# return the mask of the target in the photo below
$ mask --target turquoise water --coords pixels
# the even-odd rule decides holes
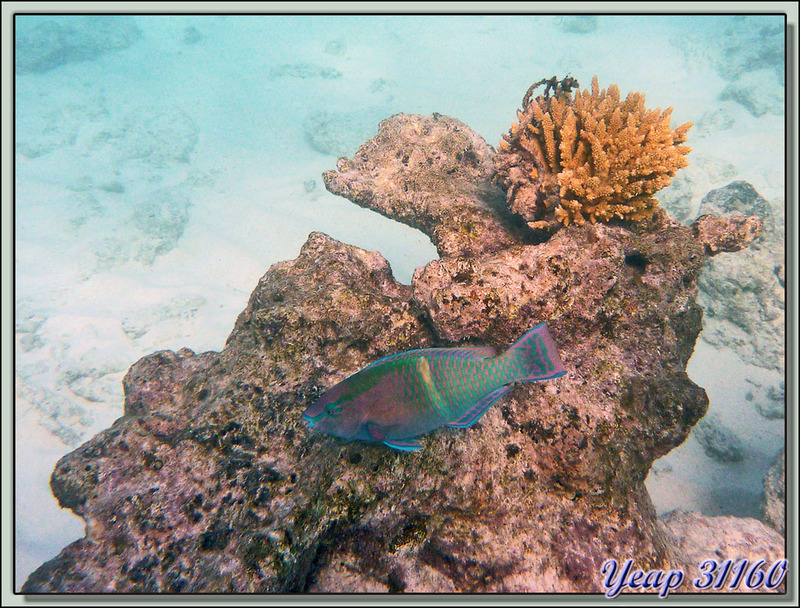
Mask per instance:
[[[426,236],[325,192],[320,175],[376,133],[378,121],[395,113],[442,113],[463,120],[494,146],[511,124],[529,84],[547,76],[572,74],[586,88],[597,73],[601,85],[646,93],[648,107],[674,107],[673,124],[695,121],[688,143],[694,147],[681,191],[695,212],[704,193],[738,179],[747,180],[777,208],[783,195],[782,17],[672,16],[583,17],[535,16],[136,16],[90,20],[77,16],[20,16],[16,18],[16,120],[17,510],[27,516],[17,520],[17,586],[40,563],[83,534],[83,522],[57,507],[46,483],[56,459],[122,415],[121,379],[130,363],[158,348],[220,349],[258,279],[273,262],[294,258],[310,231],[320,230],[342,241],[385,254],[400,282],[409,283],[414,269],[437,257]],[[701,473],[714,465],[693,445],[649,484],[658,509],[681,508],[755,516],[761,477],[782,443],[782,420],[758,420],[737,432],[753,456],[738,468],[716,467],[714,477]],[[712,367],[693,359],[692,378],[705,387],[719,379]],[[717,407],[733,420],[741,403],[726,394]],[[768,372],[747,372],[774,382]]]

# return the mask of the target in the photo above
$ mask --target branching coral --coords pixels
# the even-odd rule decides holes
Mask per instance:
[[[592,222],[612,219],[641,220],[651,216],[658,202],[652,195],[668,184],[677,170],[687,165],[686,156],[691,149],[683,144],[692,123],[685,123],[674,130],[670,128],[671,107],[664,111],[644,109],[644,94],[631,91],[623,102],[616,84],[600,91],[596,75],[592,81],[592,91],[569,93],[578,83],[570,77],[558,82],[555,78],[540,81],[527,92],[518,119],[500,144],[497,159],[497,180],[507,189],[507,200],[512,210],[525,218],[529,226],[535,229],[553,227],[557,222],[583,224],[587,219]],[[545,94],[532,99],[532,89],[541,84],[546,84]]]

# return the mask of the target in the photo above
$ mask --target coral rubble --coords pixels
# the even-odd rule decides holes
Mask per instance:
[[[443,257],[416,271],[412,286],[397,284],[384,258],[313,232],[296,260],[274,264],[260,280],[221,353],[194,354],[187,349],[154,353],[133,365],[125,378],[125,416],[58,462],[50,484],[57,499],[87,521],[87,534],[33,573],[23,587],[24,592],[282,592],[305,591],[330,592],[599,592],[603,561],[624,556],[646,570],[684,562],[655,513],[643,482],[653,461],[683,441],[707,408],[707,395],[684,372],[702,323],[696,281],[705,258],[715,252],[702,238],[723,229],[709,216],[704,233],[674,222],[660,210],[634,228],[604,224],[571,225],[540,245],[521,241],[512,222],[490,204],[492,166],[484,143],[465,125],[450,118],[398,115],[383,122],[379,134],[324,178],[327,186],[395,219],[420,227],[435,241]],[[502,348],[541,320],[547,320],[569,373],[553,383],[517,386],[470,430],[442,429],[424,437],[425,449],[411,454],[310,432],[300,414],[322,391],[379,357],[414,348],[460,344],[490,344]],[[714,238],[728,248],[740,247],[752,234],[741,230],[735,239]],[[468,223],[472,240],[461,238]]]
[[[676,171],[687,164],[685,157],[691,149],[684,144],[691,123],[685,123],[674,130],[670,128],[671,107],[665,111],[645,109],[643,94],[631,92],[622,102],[617,85],[601,90],[595,75],[591,91],[577,91],[570,97],[570,90],[577,82],[569,77],[553,86],[549,80],[544,94],[532,99],[530,93],[526,94],[518,119],[500,144],[497,162],[497,178],[506,190],[510,208],[525,219],[532,229],[552,228],[557,220],[564,224],[605,221],[613,219],[637,220],[650,218],[658,202],[652,195],[669,184]]]

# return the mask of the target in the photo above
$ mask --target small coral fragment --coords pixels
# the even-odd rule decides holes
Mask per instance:
[[[506,190],[507,202],[512,210],[523,217],[532,229],[555,228],[558,221],[565,225],[618,219],[639,220],[650,218],[658,202],[653,195],[668,184],[677,170],[687,165],[686,156],[691,148],[682,144],[692,123],[686,123],[674,129],[670,128],[671,107],[664,111],[645,109],[644,94],[631,92],[622,101],[616,84],[601,90],[595,75],[591,90],[570,92],[579,85],[572,77],[557,82],[556,76],[536,83],[526,94],[518,118],[499,146],[496,179]],[[547,84],[544,94],[532,99],[532,90],[540,84]]]

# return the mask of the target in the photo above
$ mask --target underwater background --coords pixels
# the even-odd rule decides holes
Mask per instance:
[[[544,77],[573,75],[586,89],[596,73],[602,88],[616,82],[621,92],[642,91],[648,108],[673,106],[672,125],[691,121],[689,164],[657,198],[679,221],[692,222],[706,193],[738,180],[750,182],[782,225],[784,202],[784,16],[70,16],[18,15],[15,19],[15,310],[16,588],[41,563],[84,534],[83,520],[58,506],[47,485],[56,460],[122,416],[122,379],[131,363],[160,349],[220,350],[258,280],[273,262],[294,258],[311,231],[321,231],[344,242],[384,254],[400,282],[409,284],[414,269],[437,257],[427,236],[326,192],[320,176],[377,132],[377,123],[395,113],[443,114],[460,119],[495,146],[512,122],[530,84]],[[707,310],[739,311],[727,330],[701,334],[687,372],[710,396],[709,414],[685,443],[655,464],[646,483],[659,514],[675,509],[758,517],[764,475],[784,445],[784,365],[775,348],[748,348],[766,329],[784,338],[776,319],[762,315],[758,297],[746,308],[717,301],[742,295],[722,288],[700,300]]]

